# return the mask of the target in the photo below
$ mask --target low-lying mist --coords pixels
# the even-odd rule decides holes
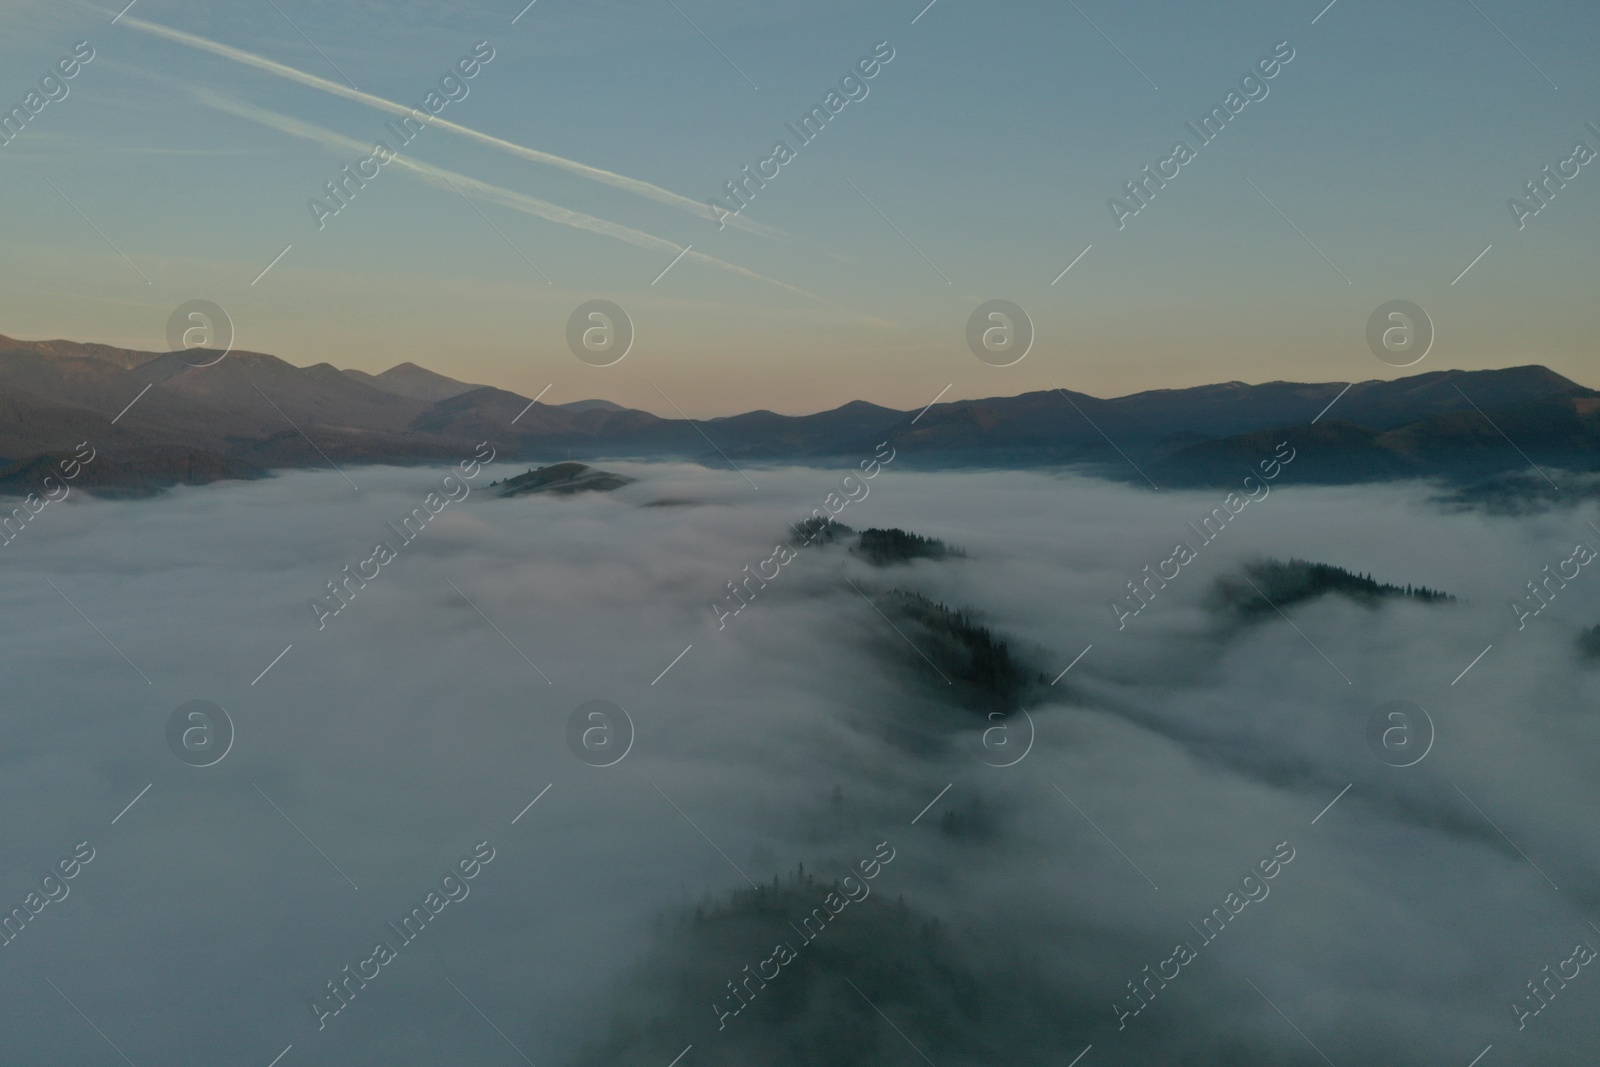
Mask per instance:
[[[1579,541],[1600,545],[1593,504],[1517,516],[1441,507],[1423,485],[1270,490],[1208,541],[1196,529],[1223,494],[1140,489],[1041,473],[916,473],[887,464],[843,505],[838,472],[792,468],[730,471],[671,464],[606,464],[636,481],[609,492],[496,498],[487,484],[523,471],[491,462],[409,542],[395,527],[441,485],[445,469],[360,469],[287,475],[118,502],[73,498],[44,512],[2,550],[7,707],[0,743],[1,907],[24,912],[0,953],[6,1062],[147,1063],[297,1063],[618,1065],[719,1064],[1040,1064],[1163,1064],[1466,1064],[1490,1043],[1504,1062],[1593,1063],[1595,976],[1571,973],[1577,943],[1596,944],[1600,661],[1582,652],[1581,631],[1600,622],[1600,576],[1568,564]],[[1253,565],[1296,558],[1456,599],[1324,593],[1245,611],[1237,603]],[[830,499],[853,529],[904,529],[962,550],[900,562],[853,550],[855,535],[803,546],[792,529]],[[232,720],[231,747],[207,767],[168,738],[175,708],[211,700]],[[60,862],[86,841],[95,854],[66,881]],[[611,701],[623,715],[573,718],[588,701]]]

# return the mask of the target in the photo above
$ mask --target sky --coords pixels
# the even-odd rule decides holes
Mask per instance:
[[[763,1048],[785,1036],[747,1015],[720,1034],[711,1011],[727,973],[672,989],[628,984],[636,964],[673,948],[656,919],[804,866],[826,880],[886,844],[896,853],[873,890],[947,924],[956,965],[996,1002],[1041,1009],[991,1029],[894,991],[872,967],[871,928],[848,910],[784,983],[838,982],[825,951],[856,960],[847,976],[938,1065],[1066,1060],[1092,1042],[1091,1063],[1323,1063],[1462,1064],[1493,1043],[1492,1062],[1593,1063],[1593,976],[1578,979],[1519,1030],[1510,1006],[1593,934],[1598,671],[1577,655],[1578,628],[1595,622],[1590,572],[1519,632],[1506,605],[1598,517],[1592,504],[1519,518],[1437,508],[1420,484],[1278,490],[1250,505],[1123,630],[1105,605],[1219,499],[1220,492],[1150,492],[1074,476],[1030,472],[914,473],[887,464],[839,517],[857,527],[898,526],[963,546],[967,557],[877,570],[839,546],[805,549],[720,630],[710,608],[743,563],[766,559],[787,525],[838,486],[837,471],[766,469],[757,494],[730,472],[683,464],[620,464],[637,482],[610,494],[500,499],[481,491],[500,461],[406,545],[385,528],[440,485],[441,469],[361,467],[359,495],[335,472],[290,472],[258,483],[184,487],[147,501],[70,498],[48,507],[5,549],[0,591],[17,625],[1,653],[10,710],[0,740],[0,901],[13,908],[82,842],[94,856],[0,953],[0,1026],[18,1063],[181,1063],[344,1065],[658,1063],[695,1044],[684,1064],[789,1062]],[[1049,679],[1027,706],[1033,744],[1018,761],[975,746],[991,721],[948,703],[912,643],[865,601],[897,585],[972,611]],[[1448,605],[1323,599],[1241,625],[1212,606],[1214,584],[1260,554],[1301,556],[1455,593]],[[494,859],[323,1028],[308,1005],[484,841]],[[1414,767],[1386,765],[1365,734],[1376,704],[1412,700],[1431,713],[1435,743]],[[634,743],[612,767],[593,766],[568,749],[571,717],[590,700],[611,700],[632,718]],[[233,745],[209,767],[182,762],[167,740],[171,715],[190,700],[212,701],[230,716]],[[1190,930],[1282,844],[1295,857],[1211,945]],[[320,630],[308,602],[382,538],[399,553]],[[743,944],[693,943],[654,974],[702,975],[723,951],[752,964],[787,930],[775,919]],[[678,999],[650,1055],[585,1059],[578,1050]],[[1113,1006],[1182,940],[1201,955],[1122,1029]],[[866,1021],[881,1064],[923,1063],[857,1001],[806,1016],[833,1034]],[[994,1046],[989,1057],[949,1051],[973,1040]]]
[[[239,348],[375,372],[404,361],[555,402],[598,396],[658,412],[700,417],[763,408],[799,414],[859,399],[914,410],[950,386],[949,400],[1063,386],[1103,396],[1229,380],[1364,380],[1437,369],[1543,364],[1592,386],[1596,202],[1588,165],[1521,227],[1506,202],[1583,140],[1600,150],[1600,82],[1589,55],[1600,11],[1576,0],[1530,6],[1487,0],[1190,3],[811,2],[765,6],[712,0],[571,0],[232,4],[155,0],[118,4],[0,0],[0,106],[13,108],[82,40],[94,56],[0,151],[6,239],[0,251],[0,333],[162,350],[173,309],[200,298],[227,310]],[[384,100],[415,107],[481,41],[493,55],[401,154],[322,224],[307,203],[389,134]],[[1402,372],[1375,359],[1364,338],[1373,309],[1400,298],[1425,308],[1438,335],[1424,362]],[[966,342],[968,317],[995,298],[1021,306],[1037,336],[1025,359],[1004,368],[978,360]],[[591,367],[567,349],[568,318],[594,298],[623,307],[636,339],[621,363]],[[1208,145],[1187,130],[1276,49],[1290,58]],[[891,56],[808,144],[787,131],[876,48]],[[707,204],[783,139],[794,153],[736,217],[716,222]],[[1119,219],[1108,203],[1183,138],[1196,152],[1138,213]]]

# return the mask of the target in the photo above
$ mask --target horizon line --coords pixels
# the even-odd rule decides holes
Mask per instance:
[[[1471,370],[1455,368],[1419,372],[1390,379],[1369,378],[1358,381],[1296,381],[1285,379],[1248,382],[1237,379],[1188,386],[1156,387],[1110,397],[1069,390],[1078,396],[1110,403],[1158,393],[1179,393],[1233,386],[1260,388],[1276,385],[1327,388],[1344,385],[1346,391],[1355,386],[1377,382],[1386,384],[1434,375],[1495,373],[1526,369],[1536,369],[1592,392],[1599,392],[1540,363],[1525,363],[1502,367]],[[375,378],[403,367],[412,367],[464,387],[460,392],[444,399],[451,399],[482,389],[494,389],[525,401],[530,399],[514,390],[494,385],[465,382],[408,359],[378,372],[370,372],[351,367],[339,367],[325,360],[309,364],[297,364],[274,353],[230,349],[228,355],[266,357],[299,371],[326,365],[344,375],[361,375]],[[912,408],[902,409],[873,401],[855,398],[829,408],[790,415],[763,406],[720,415],[708,416],[698,421],[711,421],[762,413],[794,418],[828,413],[863,404],[900,414],[911,414]],[[100,341],[80,341],[63,337],[31,339],[0,333],[0,343],[11,342],[32,346],[54,344],[75,345],[81,347],[98,346],[132,354],[160,358],[173,352],[125,347]],[[929,404],[923,411],[939,406],[979,403],[985,400],[1014,399],[1036,393],[1049,393],[1058,391],[1048,386],[1014,393],[962,398]],[[622,410],[641,411],[667,421],[672,420],[643,408],[629,407],[602,396],[591,396],[545,406],[558,407],[591,402],[614,404]],[[415,399],[402,394],[390,393],[403,399]],[[359,384],[369,384],[352,377]]]

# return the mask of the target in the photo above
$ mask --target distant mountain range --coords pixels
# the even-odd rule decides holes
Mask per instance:
[[[100,454],[74,484],[94,492],[144,493],[172,485],[262,476],[275,469],[458,460],[484,439],[510,460],[681,458],[719,465],[738,461],[820,463],[869,455],[876,443],[891,441],[902,463],[923,468],[1078,466],[1106,476],[1170,487],[1234,483],[1287,436],[1302,457],[1292,467],[1293,480],[1334,484],[1409,477],[1438,477],[1464,484],[1527,468],[1530,460],[1546,467],[1582,471],[1600,470],[1600,394],[1537,365],[1486,371],[1444,371],[1357,383],[1228,383],[1103,399],[1067,390],[938,403],[920,414],[857,401],[812,415],[786,416],[763,410],[691,423],[596,400],[547,405],[499,388],[464,383],[407,362],[376,375],[320,364],[300,368],[271,355],[238,351],[205,368],[197,354],[151,353],[69,341],[22,341],[0,336],[0,493],[35,492],[46,468],[88,439]]]

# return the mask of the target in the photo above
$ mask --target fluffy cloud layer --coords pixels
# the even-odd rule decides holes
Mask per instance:
[[[1278,491],[1246,510],[1122,631],[1108,606],[1217,502],[1212,493],[1155,493],[1039,473],[921,474],[887,467],[841,518],[855,526],[899,526],[964,546],[969,557],[873,569],[841,547],[806,549],[720,632],[711,605],[838,484],[833,471],[756,470],[756,492],[735,474],[677,465],[612,465],[640,481],[608,495],[498,500],[480,491],[444,511],[321,631],[308,605],[435,487],[442,471],[381,469],[285,476],[128,502],[68,500],[4,549],[7,688],[0,799],[7,821],[0,900],[18,905],[83,840],[96,855],[0,954],[7,1051],[21,1062],[116,1062],[86,1016],[135,1063],[228,1061],[350,1064],[515,1063],[575,1063],[632,1017],[661,1023],[629,1049],[715,1064],[737,1054],[783,1063],[795,1044],[756,1013],[732,1037],[715,1029],[724,957],[756,964],[786,932],[733,923],[726,938],[685,934],[673,917],[804,866],[823,884],[886,840],[898,851],[868,903],[896,901],[943,931],[924,953],[890,943],[896,924],[865,905],[839,915],[828,953],[799,954],[802,1029],[831,1007],[851,1042],[831,1062],[921,1062],[905,1039],[940,1064],[1086,1058],[1192,1064],[1297,1063],[1347,1063],[1466,1063],[1484,1047],[1545,1064],[1593,1062],[1585,972],[1519,1031],[1511,1004],[1590,936],[1594,876],[1598,673],[1576,654],[1577,626],[1600,622],[1596,575],[1583,573],[1521,632],[1508,602],[1584,537],[1591,511],[1504,517],[1436,510],[1418,487]],[[1092,645],[1059,684],[1032,686],[1033,749],[1013,768],[987,767],[975,742],[994,721],[960,706],[920,658],[918,629],[867,602],[898,587],[976,612],[1046,683]],[[1298,556],[1456,593],[1456,604],[1313,602],[1243,624],[1210,607],[1212,583],[1259,555]],[[321,1031],[311,1007],[483,840],[497,854]],[[232,751],[215,767],[191,768],[167,750],[168,716],[196,698],[221,704],[237,728]],[[1393,698],[1420,703],[1438,731],[1426,760],[1403,770],[1384,765],[1366,741],[1372,711]],[[568,751],[568,718],[594,698],[625,708],[638,734],[622,763],[595,769]],[[972,1017],[914,1000],[953,987],[896,978],[873,960],[938,960],[982,985]],[[1282,841],[1296,856],[1211,944],[1192,930]],[[1198,956],[1119,1031],[1116,1004],[1186,940]],[[847,976],[875,1008],[829,999]]]

